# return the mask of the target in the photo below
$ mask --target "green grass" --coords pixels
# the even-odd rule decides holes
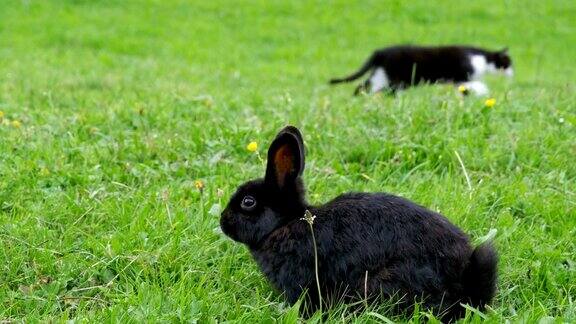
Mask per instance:
[[[302,128],[309,153],[305,179],[311,202],[323,202],[347,190],[384,191],[400,194],[444,214],[476,239],[497,228],[496,244],[500,253],[499,290],[491,309],[483,315],[492,322],[576,322],[576,86],[574,82],[576,49],[576,1],[441,2],[419,1],[363,1],[361,5],[340,2],[172,1],[0,0],[0,109],[4,114],[0,129],[0,320],[175,321],[296,322],[297,308],[287,306],[259,272],[246,248],[227,239],[218,231],[218,210],[241,182],[264,174],[262,163],[244,148],[248,142],[257,140],[262,157],[275,133],[289,122]],[[513,81],[495,77],[486,80],[497,103],[493,109],[483,109],[483,98],[460,98],[450,86],[428,86],[403,92],[397,97],[351,97],[353,86],[328,87],[327,79],[354,71],[375,47],[405,42],[433,44],[464,43],[495,48],[509,46],[517,71]],[[330,319],[363,322],[391,319],[417,322],[429,316],[425,313],[395,317],[376,306],[365,313],[350,313],[341,305],[327,315]],[[455,153],[459,154],[471,179],[471,191]],[[465,322],[481,321],[481,314],[471,312]],[[205,183],[202,193],[194,186],[195,179]]]

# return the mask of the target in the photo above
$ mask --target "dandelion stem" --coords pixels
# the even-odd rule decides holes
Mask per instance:
[[[255,153],[258,159],[261,163],[263,165],[265,165],[265,162],[260,155],[258,151],[255,152]]]
[[[320,311],[322,314],[322,297],[319,278],[318,257],[317,246],[313,229],[313,224],[315,217],[310,211],[306,210],[304,218],[301,218],[308,223],[310,230],[312,238],[313,247],[314,255],[314,259],[315,275],[317,290],[318,290],[319,306]]]
[[[172,227],[173,229],[172,216],[171,212],[170,207],[167,201],[166,200],[165,205],[167,212],[167,214],[171,229]]]
[[[312,237],[313,243],[314,252],[315,270],[315,276],[318,293],[319,301],[320,311],[322,314],[322,298],[320,284],[319,279],[318,260],[318,256],[316,243],[312,224],[310,222],[309,225]]]
[[[368,271],[367,269],[365,273],[364,284],[364,298],[365,306],[367,309],[368,305],[367,285],[368,279]]]
[[[460,164],[467,182],[468,187],[470,192],[470,197],[472,194],[473,187],[472,189],[472,187],[470,178],[468,174],[465,166],[458,152],[456,151],[454,151],[457,158]]]

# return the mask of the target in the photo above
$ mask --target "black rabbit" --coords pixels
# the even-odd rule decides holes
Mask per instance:
[[[222,213],[220,222],[223,232],[236,241],[246,244],[260,268],[273,285],[284,293],[290,303],[294,303],[305,291],[308,311],[317,309],[320,305],[315,276],[315,256],[310,226],[302,218],[307,210],[316,216],[312,225],[316,242],[322,305],[328,301],[341,300],[350,302],[355,300],[396,297],[401,310],[409,310],[415,301],[422,301],[422,305],[437,312],[445,321],[463,316],[464,309],[459,303],[467,303],[481,310],[493,297],[496,289],[497,255],[491,244],[483,244],[473,249],[466,234],[441,215],[400,197],[384,193],[346,193],[321,206],[311,206],[306,201],[301,175],[304,169],[304,147],[301,133],[294,126],[286,126],[277,136],[269,148],[265,178],[250,181],[240,186]]]

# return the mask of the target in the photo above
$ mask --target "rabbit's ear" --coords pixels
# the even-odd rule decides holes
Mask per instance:
[[[281,189],[286,185],[294,182],[302,173],[304,169],[304,147],[301,133],[295,126],[288,126],[280,131],[272,143],[268,151],[267,169],[266,170],[265,181],[269,184]]]

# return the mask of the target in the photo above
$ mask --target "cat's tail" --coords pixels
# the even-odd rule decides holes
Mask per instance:
[[[363,65],[359,70],[348,76],[341,78],[337,78],[331,79],[329,83],[332,84],[336,84],[344,82],[350,82],[355,80],[359,78],[367,72],[374,66],[374,62],[376,54],[373,54]]]
[[[481,309],[492,300],[496,291],[497,271],[497,254],[491,242],[487,242],[476,247],[469,259],[469,263],[464,272],[462,284],[467,302],[473,306]]]

